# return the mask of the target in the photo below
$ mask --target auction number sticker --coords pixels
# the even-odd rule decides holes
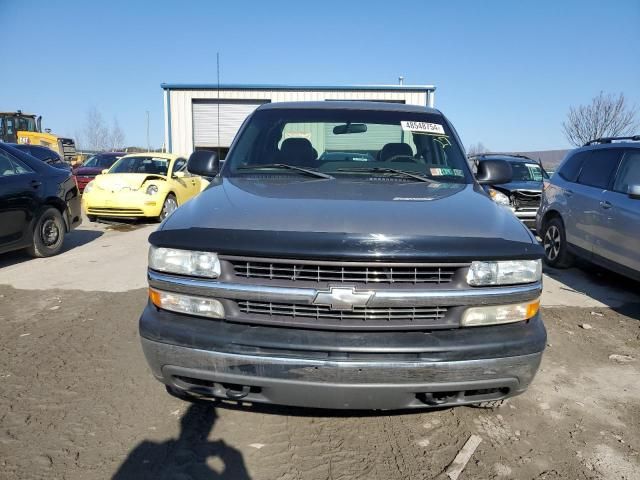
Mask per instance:
[[[406,131],[421,133],[435,134],[444,135],[445,133],[443,126],[439,124],[430,123],[426,122],[414,121],[401,121],[401,128]]]

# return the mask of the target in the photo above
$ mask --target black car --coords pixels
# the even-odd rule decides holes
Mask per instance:
[[[487,153],[469,157],[476,164],[485,160],[502,160],[508,162],[512,168],[512,179],[509,183],[486,185],[485,189],[495,202],[512,210],[521,221],[530,228],[534,229],[536,217],[540,204],[544,180],[549,179],[549,175],[538,161],[522,155],[491,153]]]
[[[44,146],[27,144],[7,144],[12,147],[30,155],[40,160],[53,167],[71,171],[71,166],[61,158],[59,154],[53,150]]]
[[[214,178],[205,190],[171,214],[150,237],[149,270],[150,300],[139,321],[143,350],[154,374],[173,394],[312,407],[351,409],[399,409],[477,404],[489,406],[525,391],[535,375],[546,344],[546,333],[539,311],[542,246],[512,213],[492,201],[481,185],[510,182],[511,168],[504,160],[483,161],[474,179],[453,126],[441,112],[427,107],[366,102],[266,103],[253,112],[236,136],[221,171],[215,152],[197,151],[188,159],[190,173]]]
[[[53,167],[9,145],[0,143],[0,253],[26,248],[33,257],[45,257],[57,254],[62,247],[65,234],[81,223],[80,199],[78,189],[69,171]]]

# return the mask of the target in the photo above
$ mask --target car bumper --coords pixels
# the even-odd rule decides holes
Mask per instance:
[[[160,195],[151,196],[138,192],[122,192],[116,195],[112,194],[91,191],[90,193],[85,193],[82,198],[82,203],[85,214],[94,216],[105,217],[156,217],[160,215],[163,201]]]
[[[203,319],[161,311],[148,305],[140,321],[140,331],[143,350],[154,376],[160,381],[178,390],[199,396],[292,406],[339,409],[396,409],[453,406],[505,398],[524,392],[536,374],[546,342],[546,332],[539,317],[518,324],[427,332],[325,332],[251,326]]]
[[[536,220],[537,210],[520,211],[516,210],[514,213],[518,219],[522,222],[528,227],[534,229],[536,228]]]

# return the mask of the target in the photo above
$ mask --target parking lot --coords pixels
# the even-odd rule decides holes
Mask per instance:
[[[56,257],[34,260],[18,252],[2,256],[0,265],[0,477],[85,479],[120,478],[336,479],[345,478],[431,478],[440,477],[472,433],[483,439],[460,478],[640,478],[640,299],[636,283],[591,267],[546,272],[542,304],[549,339],[541,370],[530,390],[498,410],[460,408],[417,412],[340,412],[208,403],[188,404],[170,397],[148,372],[137,337],[137,320],[145,301],[146,236],[156,227],[152,224],[85,224],[69,236],[64,252]]]

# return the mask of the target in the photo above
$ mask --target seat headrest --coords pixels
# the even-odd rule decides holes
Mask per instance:
[[[413,156],[413,151],[410,145],[403,143],[386,143],[380,151],[379,156],[379,161],[386,161],[392,157],[397,156]]]
[[[310,141],[305,138],[289,138],[284,140],[280,149],[281,153],[285,160],[287,160],[298,163],[310,163],[317,159],[317,154]]]

